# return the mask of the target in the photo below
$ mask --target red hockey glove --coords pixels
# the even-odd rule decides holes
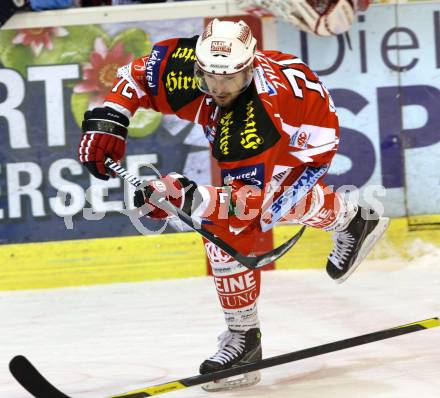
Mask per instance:
[[[109,175],[105,168],[104,163],[106,157],[109,157],[116,161],[123,159],[125,155],[126,140],[129,121],[126,116],[108,107],[96,108],[84,114],[84,120],[82,124],[82,135],[78,150],[78,158],[91,174],[100,179],[105,180],[109,180]]]
[[[187,214],[191,214],[191,207],[195,191],[197,186],[194,182],[179,174],[175,173],[171,173],[166,176],[150,182],[143,188],[135,190],[134,201],[134,205],[139,208],[146,204],[148,205],[149,209],[148,217],[159,219],[166,218],[172,216],[148,201],[153,194],[155,194],[155,198],[165,198],[175,206],[181,209]]]
[[[253,185],[247,185],[239,180],[235,180],[225,189],[230,189],[229,216],[228,220],[230,229],[233,232],[238,233],[252,224],[257,220],[260,214],[263,197],[263,193],[261,189]]]

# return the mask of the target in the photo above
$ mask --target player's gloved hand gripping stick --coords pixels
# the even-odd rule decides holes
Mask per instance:
[[[249,269],[259,269],[281,257],[295,245],[305,230],[305,225],[290,239],[280,246],[267,253],[258,256],[252,255],[246,256],[238,252],[228,244],[206,229],[201,224],[197,222],[190,216],[175,206],[163,197],[153,193],[149,199],[150,203],[175,216],[192,229],[213,243],[236,260]],[[105,163],[106,167],[117,175],[137,188],[142,186],[144,182],[130,173],[116,162],[109,158],[106,158]]]

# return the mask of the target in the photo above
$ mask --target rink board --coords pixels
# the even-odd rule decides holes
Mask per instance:
[[[0,262],[2,266],[0,272],[0,290],[9,290],[32,289],[100,284],[107,283],[200,276],[206,274],[204,251],[199,236],[194,233],[184,233],[116,238],[111,238],[9,245],[0,247]]]
[[[7,245],[0,248],[0,290],[14,290],[50,288],[162,279],[185,278],[206,275],[207,271],[203,247],[198,233],[182,233],[128,237]],[[380,259],[390,257],[409,259],[429,253],[431,247],[440,245],[440,230],[436,229],[410,230],[408,225],[411,220],[404,218],[397,218],[392,220],[389,230],[377,245],[370,258]],[[330,234],[319,230],[308,228],[296,246],[276,263],[276,269],[302,269],[323,267],[332,244]],[[276,246],[287,240],[296,230],[297,226],[280,226],[275,229],[274,237]],[[425,215],[424,222],[428,225],[430,220]],[[431,216],[434,221],[439,217]]]
[[[439,215],[427,215],[422,217],[417,218],[420,228],[413,226],[414,219],[410,218],[396,218],[392,219],[390,226],[383,237],[379,241],[368,259],[383,259],[393,257],[405,259],[405,260],[412,259],[424,254],[428,254],[431,247],[440,245],[440,231],[436,225],[439,219]],[[308,228],[301,239],[294,248],[277,262],[276,269],[311,268],[325,267],[326,259],[332,247],[332,242],[330,234],[322,230],[316,230]],[[290,237],[294,227],[290,226],[281,226],[276,229],[274,237],[276,247]],[[433,224],[433,228],[428,227]]]

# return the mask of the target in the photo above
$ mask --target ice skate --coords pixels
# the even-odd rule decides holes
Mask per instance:
[[[334,233],[333,237],[334,243],[334,247],[328,258],[326,270],[330,277],[338,283],[342,283],[352,274],[362,261],[369,253],[377,241],[385,231],[389,224],[389,218],[385,217],[381,217],[376,213],[368,213],[365,220],[362,216],[362,208],[358,207],[357,213],[346,228],[342,231]]]
[[[200,366],[200,374],[210,373],[240,365],[256,362],[262,359],[261,338],[261,334],[259,328],[254,328],[245,332],[233,331],[229,329],[219,336],[219,351],[215,354],[203,362]],[[206,391],[212,392],[235,389],[242,387],[254,385],[260,381],[260,372],[256,371],[237,376],[219,380],[205,384],[201,387]]]

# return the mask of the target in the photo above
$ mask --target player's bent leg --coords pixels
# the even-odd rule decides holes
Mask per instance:
[[[260,289],[260,271],[250,270],[243,266],[212,243],[205,240],[205,247],[212,272],[217,292],[228,329],[219,336],[218,350],[199,365],[201,374],[209,373],[239,365],[258,361],[262,359],[261,338],[257,308],[257,301]],[[205,384],[202,388],[207,391],[215,391],[232,389],[256,384],[260,379],[260,375],[258,371],[232,378],[228,378]],[[242,247],[244,253],[247,247]]]
[[[355,270],[372,249],[375,244],[384,233],[389,224],[389,218],[380,216],[373,210],[356,205],[343,199],[340,194],[331,190],[324,183],[320,182],[312,188],[308,196],[290,213],[290,219],[294,219],[301,224],[333,232],[334,247],[328,257],[326,269],[330,277],[339,283],[345,281]]]

